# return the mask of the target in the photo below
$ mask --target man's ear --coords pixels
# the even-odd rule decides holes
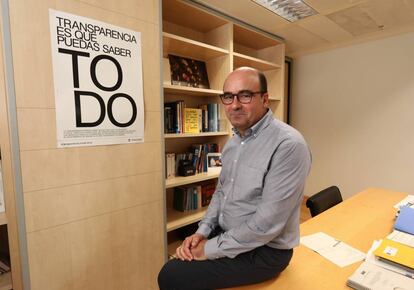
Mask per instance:
[[[262,95],[262,96],[264,107],[268,108],[269,106],[269,96],[267,92],[263,94]]]

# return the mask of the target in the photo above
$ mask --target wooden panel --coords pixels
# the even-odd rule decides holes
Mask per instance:
[[[233,33],[234,41],[245,46],[251,47],[252,48],[256,50],[277,45],[282,43],[278,41],[260,34],[261,33],[254,32],[246,28],[242,27],[238,25],[234,25],[234,29]]]
[[[168,210],[167,217],[168,215],[167,227],[167,231],[171,231],[201,220],[205,214],[206,210],[206,208],[204,207],[199,209],[186,212],[182,212],[174,210],[170,208]]]
[[[8,272],[1,275],[0,276],[0,290],[9,290],[13,289],[12,281],[11,276],[12,273],[10,272]]]
[[[276,68],[280,68],[280,65],[276,64],[277,63],[265,61],[260,59],[244,55],[237,53],[233,53],[234,57],[234,68],[242,67],[243,66],[247,66],[255,68],[262,71],[271,70]]]
[[[71,222],[133,207],[161,200],[162,184],[162,174],[159,172],[156,174],[151,173],[105,180],[101,181],[37,191],[25,193],[26,224],[28,232],[36,231]]]
[[[166,185],[165,183],[166,188],[171,188],[179,186],[202,181],[213,179],[218,177],[220,173],[220,171],[215,171],[213,172],[206,172],[190,176],[184,177],[178,176],[170,179],[166,179]]]
[[[162,215],[154,214],[162,211],[162,202],[157,202],[114,212],[107,215],[103,215],[28,234],[29,257],[32,289],[88,290],[93,289],[107,290],[120,289],[157,289],[155,279],[163,261],[164,252],[159,250],[163,247],[163,220]]]
[[[228,55],[213,59],[211,59],[206,62],[208,76],[209,78],[210,87],[217,90],[222,90],[224,81],[226,77],[231,70],[230,63],[230,59],[229,55]]]
[[[183,94],[193,96],[201,96],[199,97],[206,96],[216,96],[224,92],[221,90],[204,89],[200,88],[190,87],[180,86],[168,84],[164,84],[163,86],[166,93],[177,94]]]
[[[88,147],[79,148],[31,151],[23,151],[21,154],[24,192],[49,188],[54,187],[119,177],[129,175],[133,175],[148,172],[155,172],[161,170],[161,143],[142,143],[142,144],[110,146]]]
[[[185,27],[192,27],[192,29],[199,31],[204,33],[223,25],[227,22],[210,14],[199,9],[196,9],[183,3],[183,1],[169,0],[167,1],[163,1],[163,19],[173,23],[178,24]]]
[[[159,9],[161,8],[158,1],[141,1],[119,0],[115,1],[111,0],[83,0],[81,1],[92,5],[98,7],[115,12],[139,19],[140,20],[150,22],[159,25]]]
[[[48,149],[57,149],[55,109],[49,109],[38,108],[30,109],[24,108],[18,110],[19,126],[20,136],[20,144],[21,150]],[[160,142],[161,138],[160,129],[161,131],[161,119],[159,112],[145,112],[144,142]],[[48,131],[44,129],[48,127]]]
[[[206,60],[227,54],[229,52],[220,48],[189,39],[179,36],[163,32],[163,47],[164,57],[166,57],[170,54],[183,56],[200,60]]]
[[[15,73],[19,131],[27,231],[31,289],[156,289],[156,276],[164,260],[163,190],[161,137],[160,36],[159,1],[143,0],[98,1],[94,0],[77,1],[29,0],[25,1],[10,1],[13,54]],[[82,16],[141,32],[145,114],[145,143],[75,148],[56,149],[55,111],[49,25],[49,8]],[[17,283],[15,289],[21,289]]]

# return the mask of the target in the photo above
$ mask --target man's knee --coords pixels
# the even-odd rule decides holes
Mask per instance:
[[[173,289],[172,286],[172,281],[170,281],[174,278],[173,275],[173,267],[171,267],[170,262],[167,262],[161,269],[158,275],[158,284],[160,289],[162,290]]]
[[[158,278],[158,284],[161,290],[187,289],[188,289],[186,283],[188,281],[188,277],[186,280],[187,273],[186,272],[184,263],[191,263],[189,262],[185,262],[175,259],[174,259],[167,262],[162,268],[159,273]]]

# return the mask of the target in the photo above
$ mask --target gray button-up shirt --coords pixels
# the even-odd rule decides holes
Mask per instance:
[[[270,109],[261,120],[245,132],[245,136],[241,137],[237,132],[226,144],[222,153],[222,168],[217,187],[205,216],[200,223],[197,232],[207,237],[218,225],[223,229],[223,233],[207,241],[205,245],[205,255],[210,259],[225,257],[234,257],[242,253],[264,245],[280,249],[291,249],[299,244],[299,223],[300,209],[306,177],[309,173],[311,162],[311,155],[307,145],[302,136],[298,131],[286,124],[274,118]]]

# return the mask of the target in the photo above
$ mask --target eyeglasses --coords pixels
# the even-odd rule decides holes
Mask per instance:
[[[264,93],[259,91],[257,92],[253,92],[246,90],[245,91],[241,91],[235,94],[229,92],[225,92],[225,93],[219,95],[221,99],[223,104],[228,105],[233,103],[234,99],[234,97],[237,97],[238,102],[240,102],[242,104],[248,104],[251,102],[252,98],[255,94],[262,94]]]

